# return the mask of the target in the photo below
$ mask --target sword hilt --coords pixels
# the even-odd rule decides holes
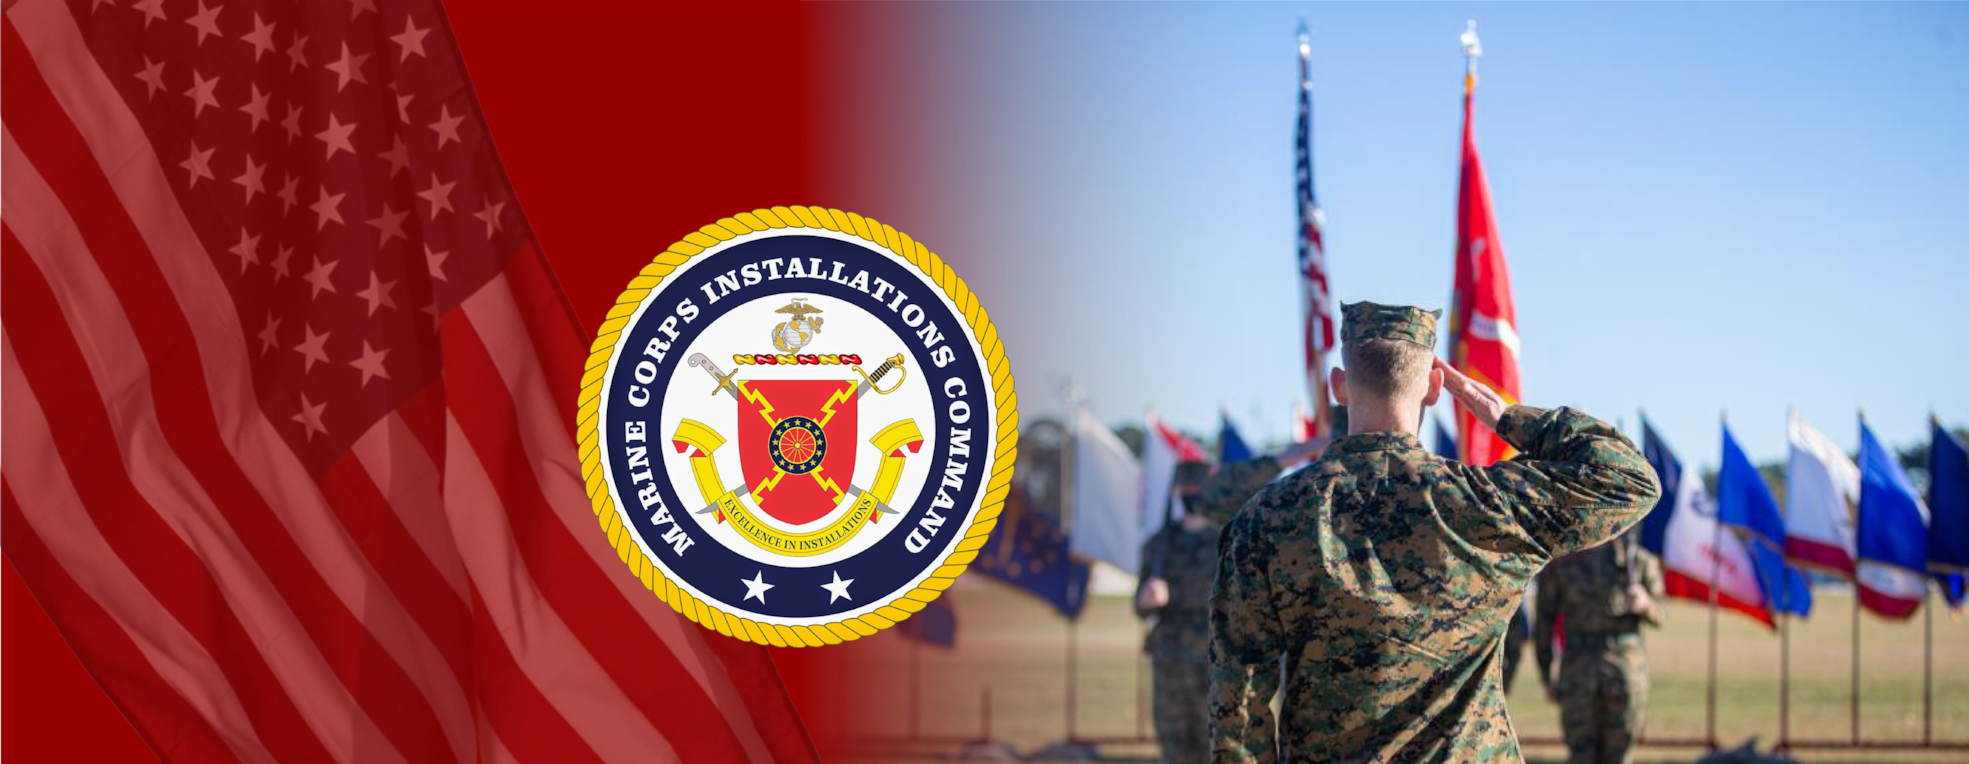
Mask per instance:
[[[900,353],[888,359],[871,374],[864,372],[859,365],[853,367],[856,372],[862,375],[866,384],[876,392],[885,395],[894,392],[907,379],[907,373],[904,367],[904,356]],[[890,370],[900,370],[904,376],[887,390],[880,389],[877,384]]]
[[[721,391],[727,391],[735,398],[740,396],[731,380],[736,374],[736,370],[729,374],[722,373],[710,359],[702,353],[694,353],[689,357],[688,362],[691,366],[704,368],[718,383],[710,393],[714,395]]]

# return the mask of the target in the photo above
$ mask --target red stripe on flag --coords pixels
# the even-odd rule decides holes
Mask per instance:
[[[504,283],[512,297],[515,323],[523,324],[552,397],[559,404],[554,417],[563,423],[571,442],[574,438],[574,414],[586,357],[579,339],[586,337],[551,272],[531,243],[507,261]],[[769,653],[750,644],[686,630],[691,645],[705,645],[726,670],[726,675],[775,762],[815,760],[818,756]],[[473,300],[467,303],[466,316],[478,315]],[[629,596],[646,598],[646,592],[632,591]],[[658,612],[657,618],[674,618],[670,612]],[[661,603],[652,603],[658,611],[666,610]],[[486,288],[501,288],[498,281]],[[578,484],[578,475],[568,478]],[[498,310],[489,303],[484,308]]]
[[[67,574],[23,516],[10,484],[0,479],[0,534],[6,538],[6,557],[23,572],[23,578],[34,581],[35,599],[43,604],[51,619],[120,712],[131,722],[145,742],[160,758],[175,757],[193,761],[232,762],[240,761],[209,722],[166,682],[120,624]]]
[[[1664,568],[1664,589],[1667,596],[1705,602],[1710,600],[1711,588],[1701,580],[1668,568]],[[1720,607],[1744,614],[1772,629],[1776,629],[1776,624],[1770,612],[1760,606],[1754,605],[1726,594],[1718,593],[1717,603]]]
[[[488,607],[475,587],[472,593],[473,626],[480,639],[479,649],[474,651],[475,662],[484,679],[483,686],[498,691],[483,693],[479,698],[482,709],[504,745],[521,762],[602,762],[600,758],[570,725],[564,716],[544,697],[519,665],[506,645],[499,626],[491,620]]]
[[[1789,536],[1784,541],[1784,554],[1793,561],[1809,565],[1850,578],[1854,572],[1854,563],[1850,556],[1840,547],[1796,536]]]
[[[256,732],[271,752],[284,762],[333,762],[331,755],[302,718],[295,703],[267,665],[254,638],[231,609],[212,574],[136,488],[122,469],[81,469],[76,465],[94,465],[99,456],[121,452],[100,391],[88,374],[85,360],[67,327],[44,319],[61,314],[53,292],[8,226],[0,222],[0,304],[0,322],[4,322],[32,394],[50,414],[52,438],[83,505],[116,555],[136,573],[139,582],[213,656],[244,706]],[[17,67],[6,54],[7,109],[20,102],[19,91],[12,86]],[[5,45],[19,45],[10,22],[4,23]]]
[[[23,151],[42,168],[45,181],[73,218],[125,311],[151,370],[151,392],[156,401],[172,403],[156,407],[160,427],[171,446],[278,591],[343,684],[397,749],[413,762],[456,760],[436,714],[404,670],[325,582],[237,463],[221,438],[192,329],[169,292],[159,287],[167,283],[146,243],[85,142],[54,97],[9,16],[0,27],[5,98],[0,114]],[[8,324],[25,327],[39,320],[31,312]],[[61,315],[51,293],[43,317]],[[114,438],[105,452],[115,453]]]
[[[687,761],[721,761],[745,758],[744,750],[710,698],[696,686],[669,647],[660,641],[582,550],[539,487],[523,444],[518,439],[518,411],[477,331],[461,311],[451,311],[443,319],[445,370],[450,408],[499,495],[524,563],[547,601],[618,686]],[[563,499],[587,509],[585,495]],[[587,543],[601,543],[600,530]],[[637,662],[633,671],[625,660],[631,656]],[[673,678],[659,685],[652,676]]]
[[[556,409],[566,426],[570,443],[577,442],[575,414],[586,359],[585,340],[588,336],[579,323],[558,283],[537,248],[529,242],[509,259],[505,269],[506,280],[518,310],[525,319],[531,341],[542,368],[546,373]]]
[[[1859,585],[1855,587],[1858,595],[1858,604],[1867,610],[1887,619],[1902,620],[1910,618],[1921,606],[1921,600],[1896,597],[1864,585]]]
[[[443,656],[457,682],[469,698],[474,692],[469,657],[473,642],[469,630],[472,614],[400,520],[397,511],[436,512],[440,507],[392,507],[352,452],[345,453],[322,477],[320,485],[326,500],[358,549]]]

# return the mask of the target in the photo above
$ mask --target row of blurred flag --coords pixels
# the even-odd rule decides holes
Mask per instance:
[[[1644,417],[1644,452],[1663,482],[1662,500],[1640,525],[1642,545],[1662,558],[1668,595],[1716,603],[1775,627],[1777,615],[1808,616],[1813,604],[1807,568],[1853,583],[1861,606],[1885,618],[1906,619],[1922,605],[1932,578],[1953,607],[1963,603],[1963,573],[1969,570],[1969,450],[1937,422],[1932,424],[1926,501],[1894,456],[1862,420],[1857,462],[1793,412],[1788,427],[1790,451],[1784,486],[1784,510],[1728,428],[1723,427],[1721,467],[1713,501],[1700,478],[1688,470]]]
[[[1775,627],[1779,615],[1808,616],[1813,603],[1809,570],[1854,584],[1861,606],[1885,618],[1906,619],[1920,608],[1932,579],[1952,607],[1964,604],[1964,573],[1969,571],[1969,449],[1937,422],[1932,427],[1925,496],[1863,421],[1857,461],[1792,412],[1782,505],[1726,425],[1722,430],[1721,465],[1713,498],[1701,477],[1684,464],[1644,416],[1642,449],[1664,485],[1661,500],[1638,527],[1642,545],[1662,560],[1669,596],[1707,602],[1714,595],[1718,605]],[[975,569],[1047,601],[1064,617],[1077,619],[1087,599],[1092,562],[1106,562],[1129,574],[1140,575],[1140,546],[1184,508],[1170,488],[1178,462],[1213,459],[1202,445],[1149,414],[1139,458],[1116,433],[1084,410],[1077,414],[1069,449],[1068,502],[1071,530],[1034,506],[1023,490],[1014,489],[993,539],[981,551]],[[1215,461],[1222,464],[1251,459],[1256,453],[1226,414],[1220,418]],[[1446,459],[1459,455],[1454,430],[1434,419],[1431,450]],[[954,620],[938,614],[932,622],[954,632]]]

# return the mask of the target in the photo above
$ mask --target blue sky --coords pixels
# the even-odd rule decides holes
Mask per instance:
[[[1836,442],[1857,446],[1857,409],[1891,445],[1924,440],[1929,410],[1956,424],[1969,416],[1969,4],[1295,4],[1227,5],[1002,5],[937,11],[920,47],[946,60],[917,84],[951,95],[938,121],[962,136],[948,162],[997,220],[919,234],[974,272],[984,257],[1009,266],[974,277],[1006,333],[1027,411],[1056,411],[1069,374],[1104,421],[1131,421],[1150,405],[1184,428],[1212,433],[1220,405],[1257,441],[1284,436],[1288,412],[1304,395],[1297,372],[1291,183],[1295,26],[1303,18],[1314,33],[1316,185],[1327,213],[1331,279],[1339,298],[1445,306],[1450,288],[1463,20],[1476,18],[1484,43],[1477,127],[1517,298],[1527,402],[1576,405],[1637,431],[1641,406],[1687,462],[1715,465],[1721,411],[1753,459],[1783,458],[1786,407],[1794,406]]]

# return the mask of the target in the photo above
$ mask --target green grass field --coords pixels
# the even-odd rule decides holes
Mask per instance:
[[[1017,592],[977,577],[968,577],[952,595],[958,608],[958,650],[919,648],[889,633],[842,647],[842,670],[855,673],[854,685],[876,691],[842,699],[836,715],[809,716],[809,725],[821,734],[894,740],[910,734],[910,659],[914,653],[920,705],[914,720],[917,736],[947,740],[978,738],[984,732],[984,696],[990,695],[989,736],[1025,753],[1066,737],[1067,629],[1048,607]],[[1139,652],[1140,626],[1122,597],[1097,597],[1079,628],[1077,735],[1106,740],[1133,738],[1148,730],[1141,719],[1141,683],[1148,681]],[[1851,596],[1842,591],[1820,590],[1812,619],[1794,624],[1791,640],[1791,735],[1794,740],[1847,740],[1850,734]],[[1922,734],[1923,623],[1920,614],[1905,624],[1861,616],[1861,737],[1867,741],[1920,741]],[[1778,734],[1780,638],[1759,624],[1726,612],[1719,615],[1717,739],[1730,746],[1755,736],[1769,745]],[[1709,614],[1705,604],[1672,601],[1663,628],[1647,633],[1653,687],[1645,735],[1698,741],[1705,735],[1705,691]],[[1944,611],[1935,614],[1932,735],[1935,740],[1969,742],[1969,623]],[[1527,651],[1527,662],[1509,702],[1513,721],[1522,740],[1557,740],[1557,710],[1542,697]],[[1899,752],[1798,752],[1804,761],[1969,761],[1969,753]],[[1643,761],[1693,761],[1699,749],[1653,747],[1642,750]],[[1154,746],[1109,742],[1101,750],[1115,758],[1152,759]],[[1562,748],[1527,744],[1534,759],[1560,759]],[[912,747],[912,751],[941,752],[952,746]]]

